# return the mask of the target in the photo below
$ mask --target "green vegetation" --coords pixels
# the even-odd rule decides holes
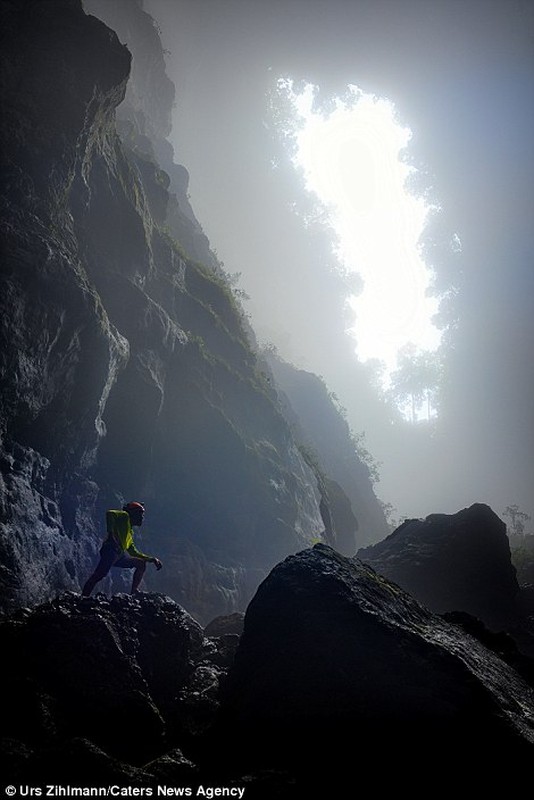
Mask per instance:
[[[297,443],[297,447],[304,461],[307,465],[314,473],[320,486],[322,491],[326,492],[326,476],[320,464],[320,460],[318,455],[314,448],[307,444],[305,444],[301,443]]]
[[[183,247],[179,241],[174,238],[168,226],[166,225],[160,225],[157,229],[161,237],[167,244],[183,261],[188,262],[190,261]]]
[[[378,500],[379,504],[381,507],[387,522],[390,532],[392,532],[398,528],[402,524],[401,519],[394,516],[397,510],[391,503]]]
[[[203,263],[188,257],[179,241],[176,240],[167,226],[159,226],[158,231],[162,239],[171,250],[182,260],[186,267],[185,278],[185,290],[193,302],[202,313],[211,319],[212,331],[224,334],[219,340],[222,349],[229,354],[229,349],[234,349],[247,364],[252,365],[256,363],[256,355],[252,347],[246,330],[247,322],[245,313],[239,301],[236,289],[231,286],[238,278],[226,276],[223,270],[218,273]],[[200,331],[195,329],[193,333],[199,333],[209,347],[209,333],[203,321],[200,313],[197,320]]]
[[[442,366],[438,352],[420,351],[412,344],[407,344],[399,353],[399,368],[391,374],[391,387],[389,391],[390,396],[401,410],[407,407],[410,409],[410,421],[415,424],[421,411],[427,420],[431,419],[438,407],[439,393],[442,381]]]
[[[345,422],[347,426],[349,439],[360,461],[365,464],[368,469],[370,479],[373,484],[378,483],[380,479],[380,463],[372,455],[365,445],[365,431],[356,433],[352,431],[348,422],[348,412],[341,404],[335,393],[328,390],[325,384],[325,389],[336,410]]]
[[[510,519],[510,524],[507,526],[510,533],[516,536],[520,536],[525,534],[525,526],[527,522],[531,520],[531,516],[528,514],[520,510],[516,504],[507,506],[502,515]]]
[[[520,584],[534,584],[534,534],[526,534],[518,536],[513,534],[509,536],[512,563],[516,570],[517,574],[517,578]]]

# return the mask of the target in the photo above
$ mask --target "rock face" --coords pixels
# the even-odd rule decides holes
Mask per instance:
[[[246,613],[245,626],[235,660],[224,685],[220,725],[231,745],[226,754],[250,769],[275,765],[308,776],[311,784],[320,777],[331,783],[336,773],[348,780],[357,762],[364,767],[378,761],[389,766],[379,779],[389,786],[409,779],[405,773],[388,770],[410,763],[419,776],[444,756],[447,766],[443,778],[458,777],[460,768],[469,767],[471,776],[479,770],[472,749],[504,761],[514,752],[520,761],[534,750],[534,694],[531,687],[512,667],[471,636],[425,609],[414,599],[359,560],[345,558],[321,543],[311,549],[289,557],[275,568],[259,588]]]
[[[369,779],[372,774],[384,789],[424,787],[439,773],[440,785],[473,779],[480,789],[505,776],[508,786],[528,775],[534,750],[534,664],[501,638],[485,630],[485,641],[423,608],[414,599],[359,560],[347,558],[320,543],[279,563],[261,585],[246,611],[244,631],[240,614],[217,618],[204,629],[180,606],[161,593],[84,598],[70,592],[31,610],[25,608],[0,620],[0,644],[5,655],[3,680],[9,689],[0,718],[0,743],[6,784],[58,785],[183,786],[195,794],[197,786],[246,787],[246,798],[310,798],[329,789],[337,796],[357,769]]]
[[[143,168],[150,170],[155,162],[164,172],[162,177],[169,190],[168,200],[162,207],[166,223],[189,257],[205,264],[215,271],[219,269],[219,263],[210,248],[209,242],[191,206],[188,195],[189,175],[184,166],[175,162],[174,150],[167,138],[171,132],[173,110],[176,97],[175,87],[167,75],[164,55],[157,24],[144,9],[142,0],[133,3],[129,0],[83,0],[83,6],[87,13],[96,16],[115,32],[132,54],[132,67],[124,99],[117,109],[117,127],[122,139],[139,157]]]
[[[321,485],[323,496],[332,515],[332,535],[328,542],[345,555],[354,555],[359,546],[380,541],[388,534],[388,526],[382,509],[373,491],[371,469],[365,462],[365,455],[357,453],[360,446],[352,435],[347,422],[324,382],[316,375],[297,368],[270,354],[268,362],[279,390],[284,412],[319,471],[327,476]]]
[[[144,777],[139,768],[164,752],[169,760],[169,749],[178,742],[187,744],[213,716],[219,680],[228,665],[228,641],[223,637],[209,639],[195,620],[168,597],[156,594],[118,595],[109,600],[102,595],[84,599],[70,592],[32,611],[21,611],[0,624],[2,646],[11,653],[6,676],[14,702],[6,704],[2,718],[2,738],[13,754],[9,778],[15,781],[31,774],[35,779],[55,779],[72,774],[84,785],[107,773],[116,777]]]
[[[382,542],[359,550],[356,556],[389,579],[397,583],[430,609],[438,613],[462,611],[476,616],[491,628],[498,629],[507,626],[517,610],[516,601],[519,589],[516,573],[511,561],[510,549],[505,525],[487,505],[475,504],[452,515],[434,514],[423,520],[408,520]]]
[[[244,608],[259,583],[278,560],[324,536],[327,513],[314,470],[305,461],[257,354],[250,326],[188,203],[186,178],[167,141],[174,90],[164,71],[164,59],[157,30],[140,2],[87,2],[86,10],[113,17],[123,41],[99,19],[83,12],[81,0],[52,0],[48,2],[0,0],[2,30],[0,99],[3,115],[0,137],[2,263],[0,277],[0,378],[3,396],[0,414],[0,607],[6,610],[39,603],[67,590],[78,590],[92,569],[102,537],[105,510],[139,498],[149,509],[139,547],[162,557],[164,570],[146,575],[147,585],[176,599],[201,621]],[[120,573],[98,587],[108,591],[128,588]]]

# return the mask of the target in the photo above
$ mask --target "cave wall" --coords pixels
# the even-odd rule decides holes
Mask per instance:
[[[286,362],[274,353],[267,353],[266,357],[272,372],[284,413],[316,472],[322,477],[322,492],[333,519],[334,534],[329,543],[344,555],[354,555],[358,547],[383,540],[390,532],[384,511],[375,493],[373,485],[375,466],[371,456],[352,433],[343,410],[321,377]]]
[[[255,346],[253,332],[188,202],[186,170],[174,163],[172,149],[166,141],[174,92],[162,67],[163,56],[157,30],[140,3],[103,3],[67,0],[2,2],[1,94],[4,119],[1,132],[2,230],[0,379],[3,392],[0,428],[0,597],[3,610],[38,603],[68,588],[78,591],[92,567],[102,538],[105,509],[136,498],[147,503],[146,522],[137,540],[142,550],[161,556],[165,569],[147,574],[147,588],[169,594],[204,623],[217,614],[243,608],[267,571],[281,558],[324,537],[326,512],[316,473],[306,461]],[[116,28],[125,22],[117,12],[127,12],[128,46],[90,10],[116,13]],[[105,591],[128,589],[125,575],[115,575],[98,586]]]

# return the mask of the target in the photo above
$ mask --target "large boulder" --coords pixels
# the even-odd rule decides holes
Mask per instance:
[[[305,784],[330,786],[352,778],[355,765],[387,764],[387,770],[380,769],[380,786],[410,785],[406,765],[416,766],[419,778],[429,764],[435,770],[437,760],[446,764],[446,775],[458,777],[462,769],[479,770],[474,750],[484,752],[484,758],[495,758],[494,767],[507,771],[505,759],[514,753],[514,764],[527,763],[534,753],[534,692],[526,677],[474,637],[423,607],[412,597],[359,560],[346,558],[322,543],[285,559],[262,583],[246,612],[244,633],[225,683],[215,737],[226,763],[238,763],[242,769],[276,768],[288,771]]]
[[[197,797],[201,787],[231,787],[251,799],[335,796],[351,777],[356,761],[362,769],[387,762],[388,773],[379,775],[381,788],[412,787],[414,767],[420,782],[427,765],[457,779],[460,767],[480,771],[479,751],[492,766],[492,779],[513,765],[513,779],[530,763],[534,749],[534,698],[531,663],[484,628],[485,645],[475,627],[472,634],[425,609],[401,589],[356,559],[346,558],[325,545],[318,545],[282,561],[262,584],[247,611],[242,636],[239,618],[217,619],[204,630],[185,610],[165,595],[151,594],[81,597],[70,592],[32,610],[21,610],[1,620],[0,639],[5,659],[4,684],[8,689],[0,719],[0,749],[5,762],[4,781],[19,786],[31,777],[33,785],[184,787]]]
[[[356,556],[391,580],[397,583],[434,612],[441,613],[463,611],[478,617],[490,628],[497,629],[508,626],[516,611],[516,600],[519,590],[515,569],[512,564],[505,523],[485,504],[476,503],[454,514],[433,514],[424,519],[407,520],[382,542],[359,550]]]
[[[82,597],[69,592],[51,602],[31,610],[23,610],[3,619],[0,629],[3,653],[9,653],[3,676],[10,693],[10,702],[4,704],[0,729],[4,755],[9,742],[11,780],[20,779],[31,772],[37,777],[56,780],[63,776],[61,763],[68,757],[89,770],[78,774],[78,781],[95,780],[95,774],[113,776],[117,779],[166,754],[171,746],[188,745],[203,726],[208,725],[215,710],[219,679],[223,673],[216,642],[205,637],[201,627],[183,608],[164,595],[152,594]]]

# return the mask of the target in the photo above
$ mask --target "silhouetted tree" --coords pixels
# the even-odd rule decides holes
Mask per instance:
[[[432,412],[437,406],[439,388],[441,380],[441,363],[437,352],[419,351],[413,344],[409,343],[399,351],[399,368],[392,373],[389,394],[400,408],[410,404],[412,424],[417,421],[417,412],[425,405],[428,419],[432,417]]]
[[[525,532],[525,523],[531,519],[530,515],[520,510],[516,504],[507,506],[502,515],[510,519],[510,526],[511,532],[515,535],[523,535]]]

